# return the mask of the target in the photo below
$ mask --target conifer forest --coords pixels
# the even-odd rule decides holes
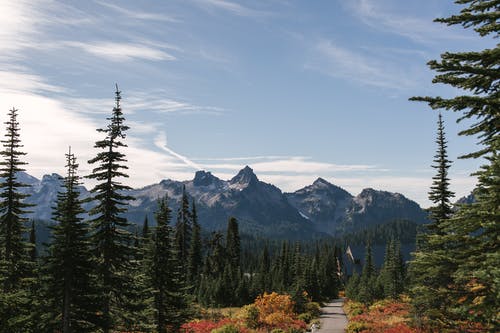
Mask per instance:
[[[439,60],[429,60],[428,66],[434,73],[433,84],[450,87],[451,97],[430,95],[410,97],[416,107],[426,104],[435,111],[435,150],[427,153],[432,158],[432,184],[427,193],[432,207],[424,210],[429,222],[419,225],[403,219],[342,233],[299,239],[275,238],[245,230],[245,217],[231,216],[225,221],[216,221],[221,228],[208,228],[200,213],[200,202],[183,186],[179,205],[167,195],[157,197],[155,209],[138,220],[125,217],[132,201],[128,158],[124,151],[128,144],[127,97],[117,86],[114,92],[114,105],[97,130],[100,139],[93,143],[94,158],[83,162],[71,147],[60,153],[65,169],[49,222],[27,217],[35,207],[28,202],[27,185],[19,175],[28,167],[23,142],[23,124],[18,118],[24,109],[4,110],[8,117],[2,130],[0,172],[0,333],[150,332],[217,333],[252,332],[295,333],[321,330],[325,319],[321,315],[333,300],[340,299],[347,316],[346,332],[500,332],[500,326],[500,45],[493,48],[479,50],[443,51]],[[455,162],[448,152],[448,128],[443,116],[447,113],[457,114],[468,127],[458,134],[474,142],[476,148],[459,158],[479,161],[481,165],[474,173],[477,179],[472,202],[455,203],[450,174]],[[455,0],[457,11],[453,16],[435,19],[442,24],[474,32],[476,38],[498,38],[500,29],[500,0]],[[89,196],[82,197],[83,182],[93,183]],[[41,225],[48,225],[48,239],[39,239]],[[80,171],[79,164],[89,163],[92,170],[87,174]],[[375,245],[384,248],[378,259],[374,252]],[[362,255],[353,252],[354,245],[362,249]],[[405,244],[412,244],[411,251],[406,250]]]

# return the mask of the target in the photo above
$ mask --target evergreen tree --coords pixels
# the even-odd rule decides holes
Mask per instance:
[[[184,185],[183,187],[181,201],[179,209],[178,209],[176,226],[175,231],[175,236],[177,247],[179,254],[179,258],[180,262],[186,262],[188,258],[188,254],[190,247],[191,236],[192,231],[191,218],[189,208],[189,199]]]
[[[452,273],[457,269],[454,260],[450,255],[446,228],[447,221],[451,216],[452,210],[450,199],[453,195],[449,188],[448,170],[451,164],[447,157],[447,148],[442,118],[439,114],[437,137],[436,142],[438,146],[434,161],[433,168],[437,169],[429,194],[429,198],[435,205],[430,209],[432,222],[427,226],[426,233],[419,235],[419,248],[415,253],[411,265],[411,273],[413,284],[411,291],[415,314],[420,318],[425,317],[429,325],[433,325],[451,320],[452,315],[449,311],[450,303],[448,287],[453,283]]]
[[[238,269],[240,266],[240,251],[241,253],[240,244],[240,240],[238,224],[236,218],[230,217],[228,221],[227,229],[226,242],[226,251],[228,258],[229,263],[233,269]]]
[[[367,304],[371,303],[375,298],[376,294],[375,289],[377,284],[376,282],[377,278],[374,264],[373,262],[372,249],[370,243],[366,247],[366,252],[364,264],[359,284],[359,289],[357,295],[359,300],[364,303]]]
[[[31,226],[29,238],[29,255],[30,261],[35,264],[38,256],[37,246],[36,233],[35,221],[33,219],[31,222]]]
[[[198,222],[198,218],[195,203],[193,199],[192,206],[191,216],[192,220],[192,237],[189,251],[188,260],[188,279],[189,283],[195,287],[196,290],[199,283],[199,276],[203,263],[202,247],[201,234],[201,228]]]
[[[175,248],[172,228],[169,224],[171,219],[171,210],[168,206],[168,198],[164,197],[158,201],[158,210],[155,215],[156,217],[157,225],[153,233],[151,258],[148,268],[154,295],[154,307],[156,311],[155,324],[157,332],[166,332],[170,329],[178,329],[186,318],[188,304],[186,298],[184,285],[182,281],[180,266]]]
[[[22,167],[28,163],[21,161],[21,157],[27,154],[19,150],[22,146],[19,131],[19,123],[17,120],[17,109],[13,108],[8,112],[9,120],[5,123],[7,126],[5,135],[6,139],[1,141],[4,148],[0,153],[4,160],[0,162],[0,197],[2,201],[0,203],[0,240],[3,246],[0,252],[0,275],[0,279],[3,282],[2,287],[4,293],[17,290],[20,286],[20,280],[25,276],[27,267],[27,260],[26,251],[28,247],[26,242],[23,238],[23,234],[25,230],[24,223],[28,220],[22,216],[29,212],[25,209],[31,206],[23,201],[29,196],[20,192],[20,188],[29,186],[18,181],[18,173],[25,171]]]
[[[96,315],[97,297],[92,274],[94,265],[89,240],[89,228],[81,216],[85,212],[83,208],[78,187],[80,183],[77,173],[78,164],[73,154],[69,152],[66,156],[67,162],[66,166],[67,172],[63,185],[63,190],[58,193],[56,205],[53,214],[53,218],[56,223],[52,229],[52,241],[47,250],[48,255],[45,259],[46,289],[44,293],[47,310],[43,317],[44,329],[48,331],[75,332],[94,332],[98,321]]]
[[[144,239],[148,239],[150,237],[149,224],[147,214],[144,219],[142,231],[141,237]]]
[[[27,154],[19,150],[23,147],[21,143],[17,118],[17,109],[13,108],[8,113],[9,120],[5,123],[6,127],[5,140],[1,141],[4,148],[0,153],[4,160],[0,162],[0,283],[0,318],[4,319],[0,327],[0,332],[34,332],[33,307],[34,262],[30,260],[30,244],[24,239],[23,235],[26,231],[25,224],[28,220],[23,216],[28,213],[27,209],[30,205],[24,202],[28,195],[21,193],[21,188],[29,186],[17,180],[19,173],[24,171],[23,166],[27,164],[20,159]]]
[[[383,293],[385,297],[390,297],[395,299],[404,291],[405,269],[400,248],[400,243],[392,239],[387,245],[384,259],[384,263],[379,276],[380,282],[383,289]]]
[[[441,55],[441,61],[434,60],[429,62],[429,67],[439,73],[432,82],[445,84],[462,90],[463,94],[452,98],[432,97],[415,97],[411,100],[425,101],[433,108],[450,110],[462,113],[460,120],[474,118],[475,122],[458,134],[478,137],[480,148],[462,157],[467,158],[482,158],[485,163],[477,172],[478,182],[476,192],[476,203],[462,207],[456,215],[442,223],[446,235],[441,238],[447,249],[442,255],[442,261],[449,262],[451,267],[442,274],[438,271],[434,274],[448,279],[448,273],[452,271],[453,283],[441,293],[450,305],[450,313],[455,314],[457,320],[467,320],[484,324],[492,331],[498,324],[498,317],[500,281],[500,259],[499,224],[500,217],[499,162],[498,152],[500,145],[499,126],[499,104],[500,48],[491,39],[492,47],[480,51],[458,52],[447,52]],[[456,3],[464,6],[459,14],[435,20],[450,25],[460,25],[466,28],[471,28],[482,37],[489,36],[497,38],[500,28],[500,0],[457,0]],[[423,286],[424,282],[417,285]]]
[[[448,170],[451,166],[451,162],[448,158],[447,153],[447,142],[445,137],[444,126],[441,113],[439,114],[438,123],[438,129],[436,142],[438,146],[438,150],[433,160],[435,164],[431,166],[438,171],[433,178],[433,182],[429,194],[429,199],[434,205],[430,210],[431,212],[430,217],[433,222],[428,227],[434,234],[442,235],[445,233],[440,222],[449,218],[452,213],[452,206],[450,200],[455,194],[449,189],[450,185],[450,181],[448,177]]]
[[[126,203],[134,198],[123,193],[131,187],[123,185],[118,179],[128,177],[124,171],[129,168],[123,164],[126,162],[125,155],[119,150],[127,146],[122,140],[126,137],[125,131],[130,128],[124,124],[124,118],[120,104],[121,94],[117,87],[114,107],[110,118],[106,118],[111,122],[106,128],[96,130],[105,134],[105,139],[96,142],[95,147],[100,150],[93,159],[89,160],[89,164],[97,164],[92,173],[86,177],[95,180],[99,183],[91,190],[92,200],[98,203],[88,214],[93,217],[91,221],[93,229],[93,244],[96,257],[96,272],[101,295],[102,329],[105,333],[110,332],[115,325],[119,323],[119,319],[124,317],[128,300],[127,291],[132,290],[131,265],[131,260],[135,249],[131,246],[132,236],[127,229],[130,224],[122,215],[126,210]]]
[[[358,296],[359,288],[360,278],[357,272],[354,270],[353,274],[351,276],[348,281],[346,286],[345,293],[347,297],[353,300],[358,300]]]

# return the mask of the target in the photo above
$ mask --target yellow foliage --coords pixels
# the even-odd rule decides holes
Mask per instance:
[[[257,308],[259,312],[259,321],[267,325],[274,326],[277,324],[279,324],[287,322],[291,322],[295,317],[293,310],[294,303],[289,295],[282,295],[274,292],[270,294],[266,293],[262,295],[258,296],[254,303]]]

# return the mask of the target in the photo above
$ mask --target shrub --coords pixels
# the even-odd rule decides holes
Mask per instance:
[[[312,314],[310,312],[306,312],[301,314],[298,316],[298,319],[304,321],[306,323],[310,323],[313,318]]]
[[[257,328],[259,325],[259,311],[255,304],[250,304],[243,307],[240,313],[240,317],[244,322],[247,327],[253,329]]]
[[[270,332],[273,333],[284,333],[286,332],[281,329],[277,328],[274,329]]]
[[[369,326],[364,322],[352,321],[354,322],[349,322],[346,332],[349,333],[359,333],[368,329],[369,329]]]
[[[237,327],[232,324],[227,324],[212,330],[211,333],[239,333],[240,331]]]
[[[322,312],[321,311],[321,307],[319,303],[315,302],[308,302],[305,306],[306,312],[310,313],[314,318],[320,316]]]

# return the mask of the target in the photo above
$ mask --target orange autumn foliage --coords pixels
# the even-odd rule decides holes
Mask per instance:
[[[279,327],[302,326],[302,322],[296,319],[296,315],[293,310],[294,304],[290,295],[284,295],[273,292],[269,294],[265,293],[257,297],[254,304],[258,310],[259,314],[258,318],[259,322],[269,327]]]

